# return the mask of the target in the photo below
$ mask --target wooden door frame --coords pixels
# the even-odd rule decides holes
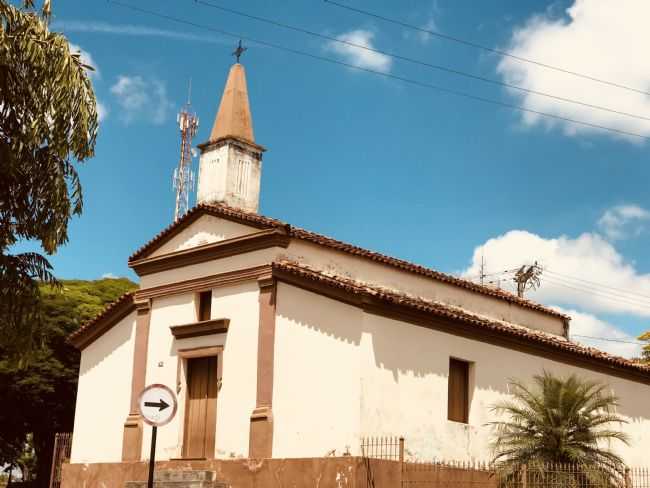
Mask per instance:
[[[214,459],[215,452],[216,430],[217,421],[216,412],[219,391],[221,387],[223,358],[223,346],[203,346],[205,347],[187,348],[178,350],[177,386],[178,390],[184,384],[185,393],[184,408],[183,428],[181,446],[181,459],[188,459],[185,455],[185,438],[187,429],[189,393],[188,378],[189,367],[188,366],[188,360],[200,358],[215,357],[217,364],[216,376],[217,384],[217,396],[214,407],[215,411],[213,428],[207,433],[205,455],[205,459]]]

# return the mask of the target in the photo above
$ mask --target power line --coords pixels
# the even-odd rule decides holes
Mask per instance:
[[[568,282],[559,281],[555,278],[550,278],[546,275],[545,280],[549,281],[550,283],[568,288],[588,294],[590,294],[621,304],[650,310],[650,302],[640,302],[630,299],[618,296],[614,296],[590,289],[584,288],[567,283]]]
[[[521,62],[527,63],[589,80],[595,82],[645,95],[650,97],[650,92],[618,83],[606,80],[593,76],[553,65],[514,54],[511,52],[501,50],[453,36],[429,29],[422,28],[396,19],[391,18],[369,11],[343,4],[333,0],[324,0],[326,3],[351,11],[410,29],[431,35],[443,39],[514,59]]]
[[[605,126],[532,109],[521,106],[452,89],[412,79],[359,66],[334,59],[325,57],[266,41],[208,26],[165,14],[145,9],[115,0],[108,0],[109,3],[128,9],[174,22],[214,32],[231,37],[244,40],[264,46],[288,52],[294,54],[353,69],[400,81],[404,83],[434,90],[444,93],[522,112],[531,113],[545,117],[587,127],[650,141],[650,136]]]
[[[650,296],[634,292],[619,288],[609,286],[589,280],[587,280],[566,274],[560,273],[544,268],[544,278],[555,284],[569,285],[576,288],[580,288],[581,291],[602,295],[608,295],[612,298],[628,300],[637,304],[641,304],[650,306]],[[502,275],[511,273],[519,268],[515,268],[486,274],[484,276]],[[473,276],[468,279],[476,278],[478,276]],[[639,298],[648,300],[640,300]],[[578,283],[572,282],[577,281]]]
[[[243,17],[322,39],[379,54],[429,68],[487,83],[504,87],[548,98],[565,103],[569,103],[637,119],[650,121],[650,117],[631,113],[566,97],[527,88],[460,70],[412,58],[392,52],[374,48],[361,44],[320,33],[278,21],[251,14],[223,6],[204,0],[194,0],[195,3]]]
[[[614,291],[609,291],[574,282],[555,276],[548,276],[548,273],[545,279],[555,283],[562,283],[588,291],[598,295],[607,295],[618,299],[619,298],[632,302],[650,306],[650,301],[640,299]]]
[[[590,339],[595,340],[599,340],[604,341],[621,343],[639,345],[643,346],[648,344],[640,342],[609,338],[591,336],[575,334],[570,334],[572,338],[573,337],[578,337]]]
[[[635,295],[640,297],[645,298],[650,300],[650,295],[646,295],[623,289],[602,284],[592,281],[560,273],[547,269],[543,270],[546,272],[573,280],[579,281],[599,287],[605,288],[622,292],[626,294]]]
[[[519,268],[520,267],[516,268],[513,268],[513,269],[494,272],[486,273],[483,274],[484,277],[491,276],[506,274],[516,272]],[[480,278],[481,274],[477,275],[471,275],[467,277],[464,277],[464,279],[472,280],[473,279]]]
[[[637,304],[650,307],[650,301],[645,300],[614,291],[608,291],[577,283],[554,276],[548,276],[547,274],[546,279],[551,281],[553,283],[559,283],[578,288],[597,295],[611,297],[618,300],[621,299],[631,304]]]

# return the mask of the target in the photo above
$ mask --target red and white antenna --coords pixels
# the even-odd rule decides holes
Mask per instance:
[[[174,169],[173,178],[173,186],[176,191],[176,196],[175,215],[174,220],[177,221],[189,210],[189,196],[194,184],[194,174],[192,170],[192,157],[195,155],[192,146],[192,140],[197,131],[199,123],[198,117],[191,110],[191,79],[190,81],[187,103],[178,114],[177,121],[179,125],[181,136],[181,148],[179,166]]]

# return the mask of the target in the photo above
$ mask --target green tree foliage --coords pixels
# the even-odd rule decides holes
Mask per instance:
[[[645,343],[642,347],[640,361],[643,363],[650,364],[650,331],[646,331],[637,338],[639,340],[645,342]]]
[[[38,253],[11,254],[10,249],[18,241],[29,240],[39,243],[46,254],[51,254],[66,241],[69,217],[82,212],[82,190],[73,161],[81,162],[93,156],[98,124],[95,96],[87,71],[90,67],[83,64],[78,53],[71,53],[69,43],[63,35],[49,31],[50,0],[45,0],[41,13],[34,11],[31,0],[25,1],[21,9],[4,0],[0,0],[0,176],[0,303],[0,342],[7,350],[9,345],[15,346],[11,352],[28,351],[38,338],[35,328],[40,323],[37,307],[39,287],[37,281],[54,282],[51,266],[45,257]]]
[[[619,430],[612,428],[612,424],[622,424],[626,421],[613,412],[618,403],[617,397],[607,392],[605,385],[589,381],[584,381],[573,375],[562,379],[544,371],[544,374],[535,376],[532,385],[528,386],[516,381],[511,382],[511,392],[514,398],[495,405],[492,410],[507,420],[490,423],[495,427],[494,461],[500,464],[506,473],[517,474],[523,464],[531,471],[537,469],[542,476],[544,463],[577,465],[584,468],[570,476],[587,478],[597,472],[601,477],[603,472],[611,483],[623,476],[624,468],[622,459],[608,448],[611,441],[629,442],[627,436]],[[581,486],[591,486],[586,479],[580,479]],[[563,486],[574,485],[565,480]]]
[[[43,346],[34,351],[34,356],[28,367],[7,359],[0,346],[0,396],[2,403],[0,410],[0,466],[6,463],[17,465],[20,457],[23,453],[28,440],[32,442],[36,455],[36,471],[39,486],[47,486],[55,432],[72,431],[80,353],[66,342],[66,337],[100,312],[105,306],[137,285],[126,279],[103,279],[96,281],[64,280],[59,287],[41,284],[42,333],[44,340]]]

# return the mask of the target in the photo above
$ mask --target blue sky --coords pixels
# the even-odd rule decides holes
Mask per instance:
[[[629,340],[643,330],[650,306],[650,268],[645,227],[650,219],[648,141],[525,116],[520,113],[245,42],[250,49],[244,55],[257,142],[266,146],[260,213],[350,242],[451,273],[475,275],[482,251],[489,272],[497,272],[537,260],[550,271],[540,290],[529,296],[573,313],[576,333]],[[175,114],[186,99],[188,82],[192,78],[192,104],[202,123],[195,143],[204,142],[212,125],[236,39],[134,12],[111,2],[56,1],[53,29],[62,30],[96,67],[94,84],[103,114],[95,157],[79,168],[85,193],[85,213],[71,223],[70,242],[51,258],[58,277],[94,279],[106,274],[136,278],[127,265],[127,257],[172,221],[174,200],[170,179],[180,151]],[[643,0],[633,1],[624,12],[605,0],[525,1],[414,0],[410,1],[340,0],[344,3],[462,38],[645,91],[650,87],[650,69],[640,66],[629,46],[649,36],[639,21],[650,13]],[[536,90],[650,117],[650,102],[647,95],[577,78],[428,36],[332,6],[321,0],[291,0],[283,2],[211,0],[215,3],[365,45]],[[565,103],[459,77],[232,15],[188,0],[126,1],[139,7],[377,70],[551,113],[650,136],[649,121]],[[635,345],[592,342],[617,353],[633,354]],[[614,287],[601,289],[587,281]]]

